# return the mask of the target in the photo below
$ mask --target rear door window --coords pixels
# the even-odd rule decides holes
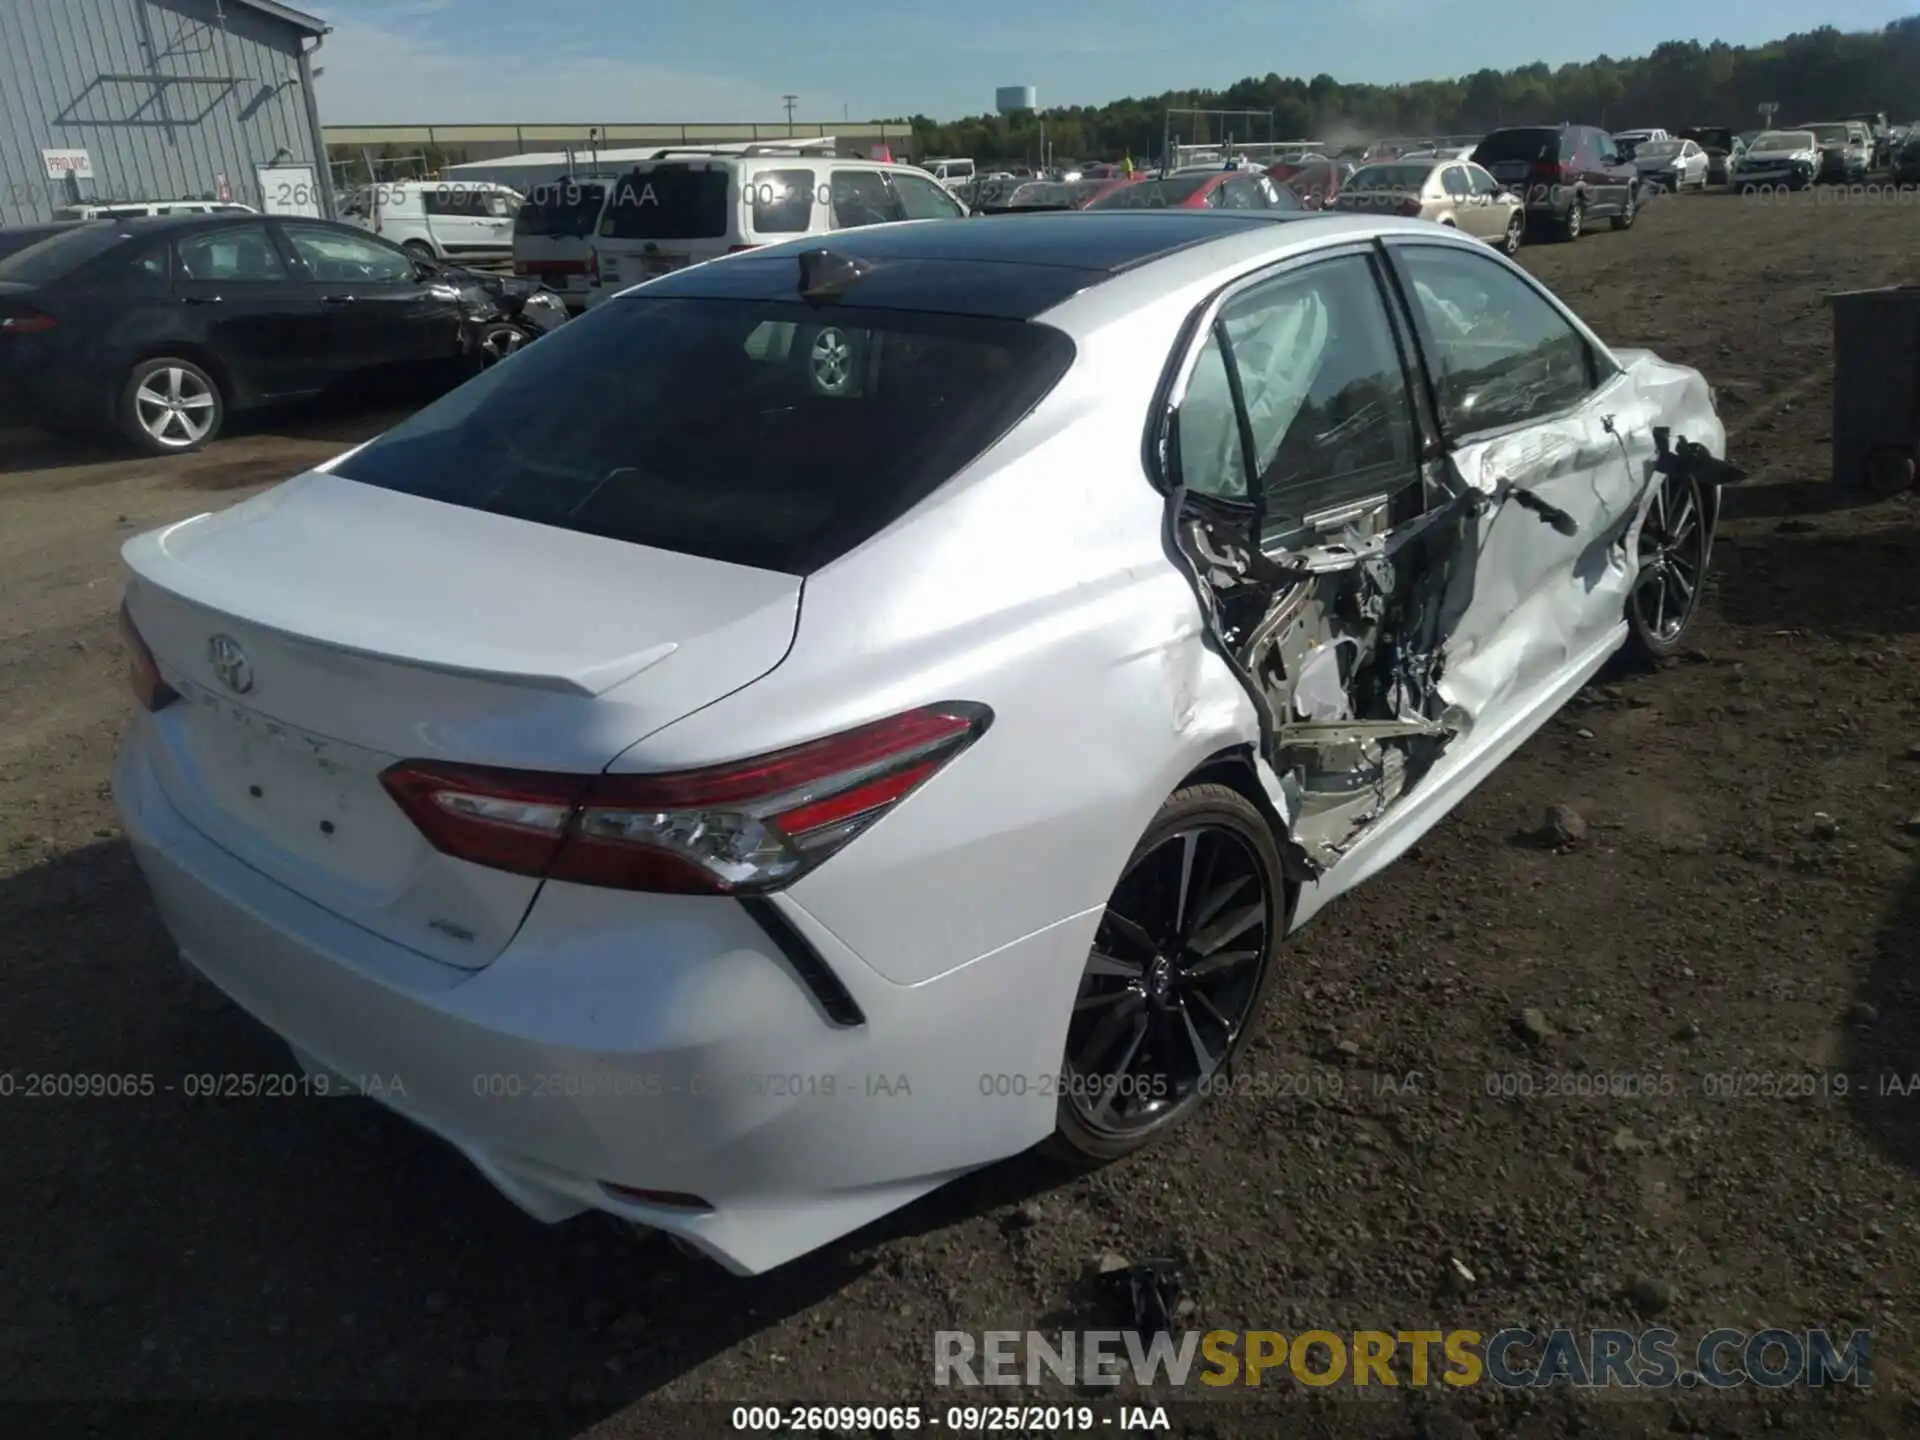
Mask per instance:
[[[818,181],[810,167],[759,171],[746,181],[753,233],[758,235],[801,234],[808,232],[812,225]]]
[[[334,473],[355,481],[550,526],[791,574],[808,574],[869,537],[947,481],[1027,414],[1072,363],[1073,346],[1063,333],[1030,322],[835,306],[825,312],[799,302],[639,296],[616,299],[441,398],[339,463]]]
[[[1302,544],[1316,518],[1359,501],[1388,498],[1417,479],[1413,404],[1398,341],[1369,258],[1349,255],[1294,270],[1248,289],[1222,309],[1176,417],[1181,475],[1189,489],[1229,499],[1249,499],[1241,414],[1253,444],[1252,466],[1266,516],[1262,543],[1270,548]],[[1238,385],[1226,380],[1230,366]]]
[[[287,269],[262,224],[256,222],[193,234],[179,239],[174,246],[178,273],[182,280],[210,282],[268,282],[289,280]]]
[[[888,187],[884,173],[877,170],[853,169],[837,169],[831,174],[830,193],[833,221],[836,228],[852,228],[901,220],[905,215]]]
[[[602,236],[643,240],[712,240],[725,238],[729,232],[731,179],[726,168],[679,164],[658,164],[632,172],[615,183],[599,228]]]

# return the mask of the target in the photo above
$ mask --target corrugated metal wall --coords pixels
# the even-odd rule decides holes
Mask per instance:
[[[213,198],[219,174],[226,174],[234,200],[261,208],[255,166],[274,162],[324,165],[299,82],[300,34],[294,27],[230,0],[94,0],[0,0],[0,224],[30,223],[75,200]],[[95,179],[72,182],[47,179],[42,149],[88,150]]]

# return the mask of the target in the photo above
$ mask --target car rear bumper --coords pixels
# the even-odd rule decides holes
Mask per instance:
[[[1073,992],[1098,911],[1066,920],[916,987],[888,983],[791,902],[777,901],[787,928],[782,940],[733,900],[628,894],[549,884],[511,945],[485,970],[463,971],[372,935],[256,871],[190,826],[158,785],[138,716],[114,766],[114,796],[162,920],[188,965],[286,1041],[300,1065],[336,1093],[375,1099],[455,1146],[503,1193],[537,1219],[554,1223],[592,1208],[674,1233],[736,1273],[759,1273],[860,1227],[966,1171],[1027,1148],[1052,1130],[1056,1100],[1038,1077],[1057,1069]],[[847,986],[865,1023],[835,1024],[790,956],[798,942]],[[603,1184],[700,1198],[707,1208],[624,1199]],[[1032,1083],[988,1085],[987,1076],[1032,1075]],[[633,925],[634,904],[648,906],[646,926]]]

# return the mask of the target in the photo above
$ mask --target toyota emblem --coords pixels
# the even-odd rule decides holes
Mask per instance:
[[[209,658],[215,674],[226,688],[237,694],[247,694],[254,686],[254,677],[249,660],[237,641],[223,633],[211,637],[209,644]]]

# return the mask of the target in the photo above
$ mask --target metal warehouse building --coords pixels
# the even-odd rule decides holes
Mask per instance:
[[[271,211],[332,216],[334,212],[309,58],[329,29],[322,21],[272,0],[0,0],[0,224],[44,220],[61,205],[115,200],[224,199]]]

